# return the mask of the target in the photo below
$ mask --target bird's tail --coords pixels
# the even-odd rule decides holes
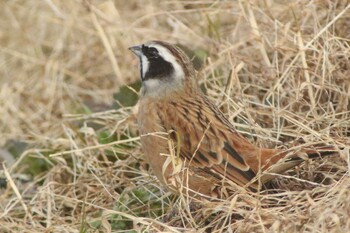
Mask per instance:
[[[314,149],[310,149],[308,148],[303,150],[302,152],[306,154],[308,159],[318,158],[330,155],[334,155],[334,154],[338,153],[338,149],[332,146],[321,146],[323,147],[318,147]],[[299,157],[297,152],[297,157],[293,158],[296,159],[303,159]]]
[[[304,161],[308,159],[313,159],[338,154],[338,149],[332,146],[320,146],[313,148],[305,148],[297,152],[293,152],[277,150],[265,149],[262,154],[266,157],[262,158],[264,162],[262,168],[262,174],[259,179],[261,184],[264,184],[276,177],[276,175],[288,170],[298,165]]]

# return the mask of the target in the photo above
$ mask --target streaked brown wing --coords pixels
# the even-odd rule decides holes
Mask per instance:
[[[214,176],[220,175],[227,178],[237,184],[243,186],[245,185],[256,176],[255,172],[250,168],[245,159],[238,151],[247,150],[255,150],[255,147],[249,143],[239,134],[232,128],[232,126],[212,104],[201,95],[194,95],[196,99],[187,98],[185,99],[180,98],[162,105],[165,109],[160,109],[159,115],[164,124],[167,129],[176,131],[180,138],[180,154],[185,160],[190,162],[192,166],[200,168],[209,173],[208,175]],[[176,134],[172,137],[176,140]]]

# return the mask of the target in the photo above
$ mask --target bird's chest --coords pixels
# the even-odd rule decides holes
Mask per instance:
[[[158,106],[159,104],[149,99],[141,99],[139,105],[138,115],[137,117],[140,134],[143,135],[152,133],[157,132],[164,132],[166,131],[163,125],[162,124],[158,111],[160,110]]]
[[[159,111],[161,111],[159,104],[155,102],[148,99],[140,100],[138,114],[137,119],[141,138],[142,148],[146,158],[156,176],[164,183],[164,170],[163,166],[168,158],[171,152],[169,148],[171,147],[168,140],[168,133],[159,116]]]

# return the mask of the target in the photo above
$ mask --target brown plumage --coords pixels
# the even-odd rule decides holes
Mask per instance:
[[[298,155],[307,154],[311,157],[333,153],[333,147],[320,148],[324,151],[318,151],[307,149],[291,155],[284,151],[276,149],[268,149],[256,147],[234,129],[233,125],[227,120],[218,108],[209,101],[199,89],[196,83],[195,71],[188,57],[177,47],[164,42],[152,41],[140,46],[136,46],[129,48],[140,58],[141,78],[143,82],[139,104],[138,121],[143,151],[153,171],[160,181],[172,190],[187,193],[191,195],[222,196],[226,193],[224,187],[237,185],[252,190],[257,190],[274,177],[267,174],[255,178],[258,173],[270,169],[272,173],[279,173],[287,170],[303,161]]]

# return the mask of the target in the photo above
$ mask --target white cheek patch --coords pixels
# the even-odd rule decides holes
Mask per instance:
[[[146,56],[142,54],[140,58],[141,61],[140,62],[141,68],[140,66],[141,70],[141,77],[142,81],[144,79],[149,67],[149,63],[147,58]]]

